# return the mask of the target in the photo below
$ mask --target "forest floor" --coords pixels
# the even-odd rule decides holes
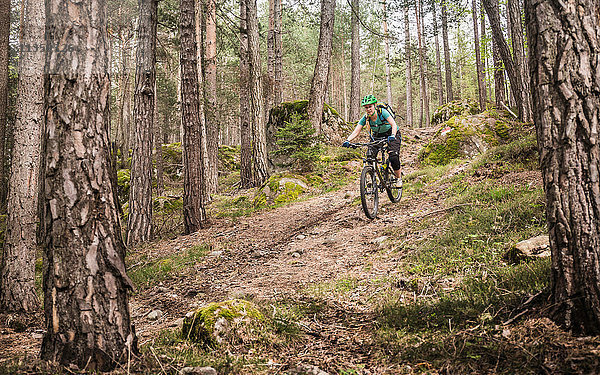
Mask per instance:
[[[298,329],[291,337],[273,346],[241,351],[231,348],[215,352],[223,373],[269,374],[286,373],[301,364],[316,366],[330,374],[354,374],[441,373],[425,361],[410,364],[392,359],[399,353],[381,346],[379,334],[381,307],[390,295],[402,301],[416,300],[418,294],[427,294],[427,283],[419,283],[420,292],[406,286],[409,281],[399,267],[413,247],[408,245],[436,235],[444,224],[424,226],[420,222],[444,216],[452,208],[447,205],[446,196],[451,177],[464,170],[469,162],[454,165],[443,177],[413,193],[406,192],[399,203],[391,204],[385,195],[380,198],[380,212],[376,220],[367,220],[360,206],[358,183],[361,161],[349,163],[357,178],[342,189],[273,209],[238,218],[212,218],[207,228],[190,235],[156,242],[137,251],[148,261],[165,258],[199,246],[209,246],[201,260],[133,294],[131,312],[141,348],[148,348],[160,365],[158,373],[174,373],[182,367],[181,361],[159,350],[164,332],[177,329],[187,313],[208,303],[236,298],[254,301],[275,316],[287,316]],[[13,323],[9,315],[0,315],[0,360],[21,357],[34,358],[39,351],[43,329],[41,313],[21,322],[22,330]],[[599,347],[595,339],[587,342],[568,337],[542,317],[536,317],[519,330],[523,336],[548,335],[557,340],[556,348],[585,346],[587,356]],[[405,175],[415,171],[418,152],[435,129],[429,128],[404,132],[410,140],[403,145],[401,158]],[[507,184],[542,186],[538,171],[506,173],[502,178]],[[459,281],[450,278],[434,282],[450,290]],[[552,359],[540,366],[541,372],[552,373]],[[157,320],[151,320],[148,314],[156,310],[163,312]],[[232,357],[239,364],[225,365]],[[506,333],[505,328],[500,328],[500,341]]]

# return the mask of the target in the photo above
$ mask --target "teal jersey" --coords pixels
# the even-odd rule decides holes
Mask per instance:
[[[369,123],[370,129],[372,133],[384,133],[391,129],[391,125],[387,120],[391,115],[386,109],[382,108],[380,113],[374,121],[369,118]],[[366,114],[359,120],[358,124],[362,126],[366,125],[367,118]]]

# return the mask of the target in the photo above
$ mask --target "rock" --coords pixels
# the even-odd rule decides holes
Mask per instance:
[[[300,240],[304,240],[306,237],[305,235],[301,234],[297,236],[296,235],[296,239]]]
[[[298,252],[293,252],[292,255],[292,257],[299,257],[302,255]]]
[[[147,318],[152,321],[156,321],[157,320],[163,316],[163,312],[160,310],[154,310],[147,315]]]
[[[208,255],[215,257],[217,257],[223,254],[223,251],[219,251],[221,250],[217,251],[213,251]]]
[[[217,373],[215,369],[211,367],[186,367],[182,369],[179,373],[183,375],[217,375]]]
[[[538,258],[545,258],[551,256],[549,240],[549,235],[541,235],[527,240],[522,241],[516,244],[505,254],[504,258],[509,262],[514,264],[519,263],[525,260],[530,260]]]
[[[170,289],[162,286],[158,286],[160,287],[157,287],[157,291],[161,293],[165,293],[170,292]]]
[[[206,345],[223,344],[231,342],[240,343],[253,343],[257,340],[256,336],[258,331],[257,328],[265,319],[263,315],[253,303],[245,300],[235,299],[216,303],[212,303],[193,312],[187,314],[182,326],[182,335],[192,341]]]
[[[372,243],[381,245],[381,244],[388,239],[388,236],[382,236],[373,240]]]
[[[289,374],[300,375],[329,375],[327,372],[323,371],[317,367],[313,365],[307,364],[298,364],[294,369],[290,370]]]

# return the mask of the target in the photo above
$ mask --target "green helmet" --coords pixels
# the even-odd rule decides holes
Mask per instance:
[[[364,97],[363,97],[361,101],[361,106],[364,106],[370,104],[375,104],[377,103],[377,99],[373,96],[375,95],[368,95]]]

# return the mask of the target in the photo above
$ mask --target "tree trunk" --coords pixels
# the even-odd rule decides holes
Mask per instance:
[[[131,247],[150,240],[152,235],[152,176],[153,172],[152,159],[152,144],[155,108],[156,84],[156,41],[157,19],[157,0],[138,0],[139,9],[138,44],[136,60],[136,71],[134,105],[134,115],[136,132],[132,158],[131,177],[131,184],[129,198],[129,211],[126,240],[127,245]]]
[[[408,127],[414,127],[413,120],[413,108],[412,85],[412,71],[411,60],[410,37],[410,29],[408,13],[408,2],[404,8],[405,30],[405,44],[406,66],[406,98],[407,114],[406,123]]]
[[[38,188],[41,133],[43,122],[44,54],[41,50],[28,48],[24,46],[36,46],[44,43],[45,10],[42,2],[31,0],[25,0],[22,5],[26,10],[24,15],[22,48],[19,59],[17,113],[13,136],[14,140],[13,155],[8,198],[8,211],[4,249],[0,271],[0,307],[6,311],[16,311],[31,312],[39,309],[39,302],[35,289],[35,265],[37,244],[36,235],[37,226]]]
[[[442,75],[441,66],[441,59],[439,39],[438,35],[439,33],[438,31],[437,16],[435,4],[435,0],[431,2],[432,6],[433,16],[433,21],[435,38],[436,56],[436,71],[438,91],[438,98],[440,106],[444,104],[444,95]]]
[[[487,77],[488,73],[488,58],[487,60],[488,52],[488,44],[486,31],[485,12],[480,0],[480,14],[481,20],[480,24],[481,28],[481,33],[480,38],[482,45],[481,52],[482,50],[482,63],[483,69],[484,85],[486,88],[486,101],[491,100],[492,94],[491,84]]]
[[[512,45],[513,49],[514,61],[516,73],[521,85],[519,92],[522,105],[519,109],[522,120],[528,122],[532,121],[532,115],[529,85],[529,74],[525,63],[524,40],[523,36],[524,32],[521,17],[521,11],[520,0],[508,0],[507,3],[509,10],[508,15],[510,19]]]
[[[205,219],[203,183],[203,159],[201,119],[199,93],[197,47],[195,36],[195,0],[180,0],[180,17],[179,21],[181,50],[180,55],[181,83],[181,118],[183,130],[184,195],[183,202],[184,230],[187,235],[201,229]]]
[[[159,121],[158,101],[158,97],[159,96],[155,95],[154,112],[154,142],[153,142],[155,150],[156,179],[156,192],[157,196],[162,196],[164,192],[164,180],[163,176],[164,168],[164,163],[162,147],[163,141],[163,128]],[[157,93],[157,85],[155,80],[155,93]]]
[[[266,127],[264,111],[264,101],[262,92],[260,48],[259,43],[259,35],[256,0],[246,0],[247,7],[246,11],[248,36],[249,72],[249,95],[250,121],[254,124],[252,133],[253,185],[258,186],[262,185],[268,178],[266,144]]]
[[[215,0],[206,0],[206,15],[205,13],[206,27],[204,48],[205,94],[206,107],[205,114],[206,120],[205,124],[206,138],[207,160],[205,178],[206,194],[215,194],[218,189],[218,151],[219,121],[217,118],[217,73],[216,56],[217,52],[216,45],[216,4]]]
[[[600,257],[600,188],[598,173],[600,162],[597,127],[600,120],[600,31],[600,2],[596,0],[577,0],[572,2],[562,2],[526,1],[526,16],[529,39],[532,98],[542,173],[547,203],[546,211],[552,256],[552,291],[551,304],[556,321],[574,333],[586,335],[600,334],[600,269],[597,262]]]
[[[316,62],[309,97],[308,105],[307,109],[310,120],[319,135],[322,133],[322,118],[327,86],[327,82],[330,66],[335,15],[336,0],[321,0],[321,19],[319,43]]]
[[[505,91],[504,68],[499,53],[496,43],[492,40],[493,57],[494,67],[494,82],[495,98],[496,108],[502,108],[502,104],[506,101],[505,96]]]
[[[445,63],[446,87],[447,95],[447,99],[449,102],[454,100],[452,84],[452,75],[450,54],[447,23],[447,9],[446,5],[445,0],[441,2],[442,14],[442,33],[444,49]]]
[[[422,31],[421,27],[422,19],[422,0],[419,0],[415,7],[416,9],[417,31],[419,51],[419,65],[420,69],[421,91],[421,116],[419,122],[419,126],[422,127],[423,125],[423,110],[424,108],[425,122],[425,126],[429,126],[430,122],[429,113],[429,101],[425,77],[424,51],[422,45]]]
[[[44,254],[44,306],[46,321],[46,329],[41,348],[41,359],[55,361],[65,365],[73,363],[89,371],[108,371],[128,359],[128,351],[136,350],[136,339],[128,309],[128,289],[134,288],[125,271],[125,247],[122,240],[120,220],[117,211],[116,182],[112,176],[109,137],[110,71],[105,2],[94,0],[76,3],[66,0],[47,0],[46,43],[46,63],[47,71],[44,98],[45,127],[43,133],[40,203],[40,236]],[[65,44],[64,35],[70,35]]]
[[[490,23],[493,39],[498,49],[499,54],[504,63],[505,68],[510,81],[510,87],[519,108],[519,118],[523,121],[525,113],[522,93],[523,85],[521,81],[521,77],[516,68],[507,43],[502,33],[500,22],[499,9],[497,0],[482,0]]]
[[[480,107],[483,112],[486,108],[486,90],[484,82],[484,71],[482,62],[481,57],[481,52],[480,48],[478,26],[479,28],[478,17],[477,4],[477,0],[472,0],[472,14],[474,29],[474,41],[476,61],[477,75],[478,86],[479,100]]]
[[[282,0],[274,0],[274,21],[275,43],[274,81],[274,105],[280,105],[283,101],[283,56],[282,33]]]
[[[383,12],[383,26],[384,36],[385,58],[385,64],[386,84],[387,98],[387,102],[391,105],[393,104],[391,84],[390,65],[390,58],[389,37],[388,30],[387,17],[386,0],[381,1]]]
[[[247,188],[251,187],[253,182],[252,173],[252,146],[251,142],[252,134],[252,128],[250,124],[249,113],[249,64],[248,47],[247,10],[246,0],[240,0],[240,93],[240,142],[241,146],[240,167],[241,188]]]
[[[8,101],[8,80],[9,58],[10,13],[10,0],[0,0],[0,202],[6,202],[7,186],[6,169],[6,158],[5,154]],[[0,203],[0,211],[4,211],[5,207],[4,203]]]
[[[275,0],[268,0],[269,9],[268,16],[267,46],[267,77],[265,85],[265,118],[268,123],[269,114],[274,105],[274,92],[275,70],[275,22],[274,15]]]
[[[350,102],[350,113],[348,119],[351,122],[358,121],[360,116],[360,102],[361,98],[360,89],[361,84],[360,81],[360,29],[358,16],[359,6],[359,0],[353,0],[352,3],[351,42],[351,79]]]

